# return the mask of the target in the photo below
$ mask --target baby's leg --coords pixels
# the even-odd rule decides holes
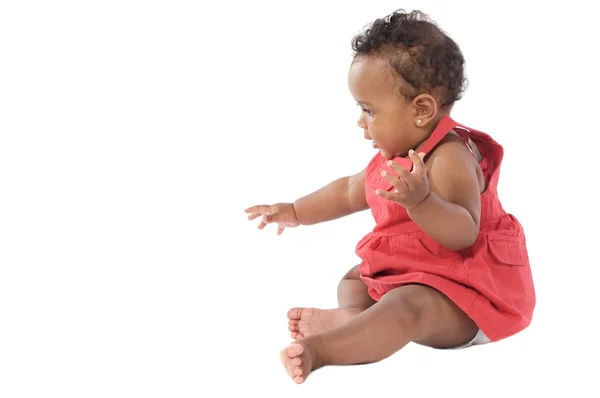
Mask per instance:
[[[349,270],[340,282],[338,286],[338,302],[339,308],[354,309],[361,310],[358,312],[362,312],[376,303],[376,301],[372,299],[368,293],[367,287],[360,278],[359,265],[357,265]]]
[[[368,294],[366,285],[360,279],[360,275],[358,270],[359,266],[355,266],[347,272],[338,285],[338,300],[339,308],[326,310],[311,308],[294,308],[288,311],[289,325],[289,329],[291,333],[291,337],[295,339],[309,336],[332,328],[337,326],[370,307],[376,303]]]
[[[454,347],[464,343],[474,337],[478,329],[477,325],[447,297],[435,289],[421,285],[408,285],[391,290],[376,304],[335,328],[301,339],[284,349],[281,354],[282,361],[291,377],[298,383],[303,382],[311,371],[326,365],[346,365],[378,362],[390,356],[412,341],[416,343],[439,348]]]

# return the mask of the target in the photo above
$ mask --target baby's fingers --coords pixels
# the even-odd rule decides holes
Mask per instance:
[[[253,220],[257,218],[262,215],[259,213],[253,213],[248,216],[248,220]]]
[[[272,216],[268,215],[263,215],[261,221],[259,225],[259,229],[261,229],[265,227],[268,224],[272,222]]]
[[[253,213],[270,214],[270,212],[271,206],[267,205],[257,205],[245,209],[244,211],[247,213]]]
[[[409,153],[409,155],[414,164],[414,168],[412,174],[418,178],[418,179],[422,179],[424,177],[425,173],[425,167],[424,162],[423,160],[425,155],[424,153],[420,153],[418,154],[412,150]]]
[[[258,205],[247,208],[244,211],[251,214],[248,217],[249,220],[253,220],[262,215],[270,215],[271,213],[271,206],[267,205]]]
[[[383,190],[376,189],[376,194],[385,199],[392,201],[397,201],[398,199],[398,193],[396,192],[390,192]]]

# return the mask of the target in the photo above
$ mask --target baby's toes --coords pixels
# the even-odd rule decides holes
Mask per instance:
[[[289,360],[290,359],[286,360],[282,359],[282,362],[289,376],[293,379],[296,377],[295,373],[295,369],[298,367],[293,364],[293,361]]]
[[[298,368],[289,362],[286,366],[286,370],[289,376],[293,379],[297,376],[295,372],[295,370]]]
[[[302,360],[299,358],[294,358],[290,360],[289,360],[286,365],[286,369],[289,375],[292,379],[303,374],[302,364]]]

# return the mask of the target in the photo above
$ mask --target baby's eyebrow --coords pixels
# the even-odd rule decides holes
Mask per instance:
[[[370,102],[366,101],[359,101],[356,103],[363,105],[372,106],[372,104]]]

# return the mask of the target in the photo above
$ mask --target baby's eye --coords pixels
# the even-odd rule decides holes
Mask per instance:
[[[359,103],[356,104],[361,108],[362,112],[363,112],[370,116],[373,116],[373,112],[363,106]]]

